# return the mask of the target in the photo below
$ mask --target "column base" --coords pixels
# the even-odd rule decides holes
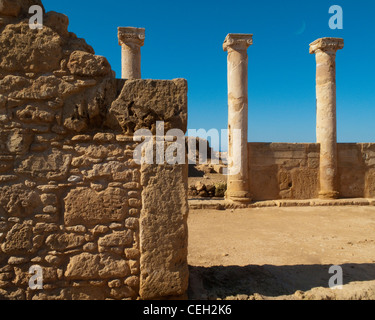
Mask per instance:
[[[338,199],[340,195],[339,192],[333,191],[320,191],[319,194],[319,198],[322,199],[330,200],[331,199]]]
[[[251,196],[248,192],[244,191],[237,191],[229,192],[227,191],[225,195],[225,199],[231,201],[244,204],[248,204],[252,202],[252,200]]]

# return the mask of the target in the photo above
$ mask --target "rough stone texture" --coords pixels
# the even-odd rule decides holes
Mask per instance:
[[[117,100],[111,106],[108,123],[111,127],[120,128],[127,134],[132,134],[136,131],[143,128],[150,129],[154,135],[156,132],[156,121],[165,121],[165,130],[176,129],[180,129],[186,133],[187,127],[187,82],[183,79],[176,79],[172,81],[138,80],[132,80],[126,81],[121,93]],[[142,95],[138,94],[142,91]]]
[[[121,232],[115,232],[99,239],[98,244],[99,246],[110,247],[123,246],[127,246],[131,245],[133,241],[133,237],[131,232],[129,231],[123,231]]]
[[[95,56],[93,50],[83,39],[79,39],[67,30],[69,21],[66,16],[54,12],[50,12],[45,15],[44,29],[38,30],[30,30],[27,19],[23,20],[22,16],[4,26],[1,31],[0,38],[0,87],[1,100],[6,109],[1,112],[4,121],[11,121],[34,124],[33,132],[45,133],[52,129],[55,133],[61,133],[67,130],[79,132],[93,126],[101,126],[108,109],[117,94],[117,89],[114,75],[108,62],[104,57]],[[27,1],[18,1],[23,6]],[[35,123],[40,123],[39,127],[35,128]]]
[[[65,275],[67,279],[74,280],[85,280],[104,279],[120,277],[121,278],[130,275],[130,271],[128,266],[125,260],[120,257],[115,256],[110,254],[100,254],[98,255],[86,253],[82,253],[82,254],[72,257],[69,262]]]
[[[187,193],[187,165],[174,166],[164,165],[159,166],[153,165],[143,165],[141,182],[144,187],[142,195],[143,205],[140,221],[141,230],[140,235],[140,242],[141,254],[140,267],[141,271],[140,294],[143,299],[153,299],[158,297],[177,296],[182,295],[187,291],[189,274],[187,260],[187,246],[188,242],[187,221],[188,214]],[[163,186],[169,186],[174,190],[173,194]]]
[[[41,6],[44,11],[44,8],[41,1],[41,0],[1,0],[0,3],[0,14],[6,16],[10,16],[15,17],[24,16],[28,14],[29,8],[33,5],[37,5]]]
[[[30,226],[18,224],[15,224],[11,230],[7,234],[5,240],[1,246],[2,251],[6,254],[24,254],[28,253],[28,251],[32,249],[32,229]]]
[[[108,62],[105,57],[96,56],[92,54],[81,51],[74,51],[70,56],[68,64],[68,68],[72,74],[84,77],[97,77],[109,75],[111,72],[111,68]]]
[[[2,207],[4,213],[10,216],[18,217],[27,216],[32,214],[33,210],[40,205],[40,200],[38,195],[35,191],[31,190],[22,184],[14,184],[16,185],[6,186],[0,188],[0,207]]]
[[[100,223],[110,223],[116,221],[122,221],[126,216],[126,212],[127,208],[126,203],[126,194],[125,190],[118,188],[109,188],[101,192],[97,192],[89,188],[79,188],[71,191],[65,199],[65,213],[64,217],[66,225],[72,226],[81,224],[89,227],[93,227]],[[88,200],[83,203],[82,199]]]
[[[254,200],[298,199],[309,199],[317,197],[317,190],[319,162],[319,146],[315,144],[282,144],[274,143],[270,144],[264,143],[249,143],[249,168],[250,176],[249,180],[250,186],[250,190]]]
[[[58,250],[58,251],[67,249],[71,249],[79,247],[86,243],[84,236],[80,235],[72,234],[53,234],[47,238],[45,242],[48,247],[52,250]]]
[[[375,145],[371,143],[354,144],[338,144],[338,155],[339,161],[338,165],[339,185],[339,190],[341,197],[348,198],[356,198],[360,197],[371,198],[375,197],[375,152]]]
[[[136,82],[118,81],[105,57],[96,56],[92,48],[68,30],[69,21],[66,16],[55,12],[44,13],[44,30],[29,30],[27,10],[31,4],[41,4],[36,0],[0,0],[0,299],[55,300],[78,299],[138,299],[143,297],[140,291],[141,264],[140,233],[146,238],[155,239],[160,237],[159,228],[166,229],[166,241],[171,241],[172,234],[183,236],[176,243],[186,236],[187,197],[179,187],[186,175],[178,167],[167,177],[176,183],[167,184],[162,180],[150,185],[141,183],[141,167],[134,162],[133,153],[137,145],[120,125],[116,117],[128,114],[130,101],[135,103],[128,120],[139,128],[150,128],[154,120],[165,120],[172,127],[187,130],[187,86],[185,80],[163,81],[140,80]],[[163,281],[173,276],[175,288],[159,290],[159,282],[148,283],[145,298],[151,291],[158,300],[171,295],[183,295],[186,288],[187,272],[180,273],[184,285],[179,285],[178,273],[186,261],[186,241],[182,250],[176,247],[179,265],[166,265]],[[152,211],[161,220],[142,230],[139,220],[143,205],[155,202],[153,189],[162,186],[167,198],[163,208]],[[43,291],[33,291],[28,288],[29,267],[36,264],[42,266],[44,278]],[[155,252],[144,252],[148,264],[159,265],[161,255],[174,257],[173,248],[162,242]],[[170,200],[174,209],[173,214],[167,210]],[[177,202],[185,205],[178,207]],[[156,261],[152,261],[153,253]]]
[[[254,201],[267,200],[290,199],[314,199],[318,198],[319,188],[319,176],[320,148],[318,144],[256,143],[249,143],[249,166],[250,178],[249,176],[250,190]],[[337,145],[338,147],[338,185],[341,198],[371,198],[375,196],[375,190],[374,186],[375,176],[375,145],[367,143],[349,144],[341,143]]]
[[[1,69],[8,72],[26,72],[41,73],[50,71],[51,69],[59,69],[60,62],[63,56],[63,38],[48,26],[39,31],[31,30],[27,21],[23,21],[19,23],[7,25],[2,32],[0,38],[0,54],[2,57],[0,65]],[[25,43],[29,44],[25,47]]]
[[[22,161],[20,165],[16,170],[18,172],[22,174],[28,174],[33,177],[42,178],[40,179],[46,178],[46,180],[59,180],[66,179],[69,172],[69,167],[71,162],[72,156],[57,150],[52,150],[52,152],[41,153],[34,155],[29,156],[26,160]]]

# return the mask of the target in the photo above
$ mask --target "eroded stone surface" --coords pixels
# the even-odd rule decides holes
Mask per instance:
[[[98,193],[89,188],[80,188],[71,191],[65,199],[65,210],[64,221],[67,226],[81,224],[90,227],[102,223],[110,223],[116,221],[120,221],[124,219],[126,215],[126,202],[123,200],[126,195],[123,189],[109,188],[104,191]],[[82,199],[86,199],[83,203]]]
[[[32,155],[22,162],[20,166],[17,170],[19,173],[29,174],[34,177],[38,177],[40,178],[45,177],[48,179],[53,179],[58,180],[67,177],[69,168],[71,162],[72,156],[68,154],[64,154],[58,151],[54,151],[46,154],[36,155]]]
[[[0,3],[0,14],[7,16],[12,16],[14,17],[27,15],[29,11],[29,8],[33,5],[37,5],[41,6],[44,11],[44,8],[41,1],[41,0],[1,0]]]
[[[63,40],[60,35],[56,33],[51,29],[46,27],[36,32],[30,29],[28,22],[7,25],[0,35],[0,54],[2,57],[0,64],[0,68],[9,72],[46,72],[52,69],[58,69],[60,61],[63,56],[62,48],[63,44]],[[28,45],[24,46],[26,42]]]
[[[109,75],[111,71],[111,68],[106,58],[100,56],[96,56],[90,53],[85,52],[81,51],[74,51],[70,56],[69,61],[67,66],[71,73],[79,76],[86,77],[97,77]]]
[[[125,260],[122,259],[111,254],[97,254],[83,253],[79,255],[72,257],[68,265],[67,270],[65,274],[66,278],[72,280],[76,279],[91,280],[103,278],[104,279],[119,277],[124,277],[130,274],[129,268]]]
[[[52,250],[59,250],[57,251],[70,249],[78,247],[84,244],[85,240],[84,236],[80,235],[72,234],[56,234],[49,236],[46,240],[46,245]]]
[[[165,121],[165,130],[176,129],[180,129],[186,133],[187,127],[187,82],[183,79],[177,79],[172,81],[138,80],[127,80],[119,97],[112,105],[110,111],[110,115],[107,121],[110,126],[116,128],[121,128],[126,134],[131,135],[136,131],[140,129],[150,129],[155,135],[156,131],[156,121]],[[137,94],[141,91],[142,95]]]
[[[148,203],[153,200],[143,199],[140,168],[133,160],[133,152],[137,145],[127,133],[136,128],[154,129],[154,120],[165,120],[168,128],[187,129],[187,85],[185,80],[163,81],[140,80],[136,83],[116,79],[106,58],[97,55],[87,43],[68,30],[69,20],[64,14],[49,12],[44,14],[44,26],[42,30],[30,30],[28,23],[28,10],[31,4],[41,4],[40,0],[0,0],[0,234],[0,299],[56,300],[77,299],[136,299],[140,297],[140,217],[143,201]],[[36,264],[43,266],[44,287],[42,292],[28,290],[29,267]],[[163,298],[167,295],[179,295],[185,288],[184,284],[173,289],[166,290],[166,282],[162,291],[153,291],[150,286],[158,286],[157,282],[149,283],[147,290]],[[166,212],[165,218],[159,220],[163,227],[177,236],[180,219],[168,230],[168,218],[170,213]],[[125,121],[122,117],[132,101],[140,106],[129,110],[129,119]],[[169,277],[178,284],[178,271],[170,267],[174,275],[162,276],[165,282]],[[172,183],[170,189],[166,184],[162,190],[174,199],[174,191]],[[171,250],[164,245],[156,255],[166,257],[159,252]],[[177,174],[176,181],[180,181],[181,171],[176,170],[172,175]],[[160,232],[154,223],[151,232]],[[182,257],[186,250],[177,254]],[[183,282],[187,278],[183,272]]]
[[[129,231],[122,231],[120,232],[115,232],[111,234],[101,238],[99,238],[98,243],[101,246],[108,247],[123,246],[127,246],[131,245],[133,241],[133,237],[131,232]]]
[[[183,295],[187,290],[189,274],[187,260],[187,244],[188,239],[187,224],[188,211],[187,196],[187,166],[183,165],[143,165],[142,170],[142,177],[141,182],[144,187],[142,195],[144,201],[140,221],[141,229],[140,233],[141,253],[140,267],[141,273],[140,294],[143,299]],[[174,190],[172,194],[162,186],[167,184]]]
[[[81,279],[86,280],[91,279],[95,279],[99,278],[100,262],[100,257],[101,256],[87,253],[82,253],[82,254],[75,256],[71,258],[66,270],[65,276],[69,279]]]
[[[4,253],[13,255],[18,254],[27,254],[31,250],[33,246],[32,237],[32,227],[25,225],[19,224],[15,224],[14,226],[8,233],[3,244],[2,243],[1,248]]]
[[[28,189],[28,188],[21,184],[17,184],[10,186],[5,186],[0,189],[0,205],[3,209],[6,214],[10,216],[17,216],[15,217],[26,216],[32,214],[33,210],[40,205],[40,199],[38,194],[33,190]]]

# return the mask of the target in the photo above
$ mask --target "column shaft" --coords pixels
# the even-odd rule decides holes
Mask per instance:
[[[343,40],[334,38],[324,38],[318,40],[311,44],[310,53],[315,53],[317,66],[316,79],[317,111],[317,141],[320,145],[320,171],[319,175],[320,185],[319,198],[332,199],[339,197],[338,178],[337,135],[336,102],[336,51],[343,48]]]
[[[228,176],[228,187],[226,196],[228,200],[239,202],[251,202],[249,188],[248,161],[248,58],[247,49],[252,43],[252,35],[237,35],[229,34],[224,45],[224,50],[228,51],[228,127],[229,133],[228,156],[229,175]]]
[[[141,50],[139,46],[135,45],[127,45],[123,44],[122,47],[122,78],[125,79],[141,79]]]
[[[336,97],[335,60],[336,52],[325,52],[321,51],[316,53],[317,67],[317,140],[321,147],[320,154],[320,196],[323,198],[338,198],[337,175],[337,131],[336,108]]]
[[[145,34],[145,29],[141,28],[125,27],[118,27],[118,33],[119,43],[122,48],[122,79],[141,79],[141,48],[144,44]]]

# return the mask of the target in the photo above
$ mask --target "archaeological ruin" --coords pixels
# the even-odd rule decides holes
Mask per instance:
[[[119,40],[123,50],[123,79],[117,79],[106,58],[95,55],[91,46],[68,30],[68,17],[55,12],[44,13],[44,29],[34,30],[29,29],[28,10],[31,3],[41,5],[41,1],[1,1],[0,90],[0,299],[158,299],[184,296],[188,285],[187,246],[187,165],[137,165],[133,159],[133,151],[136,146],[131,135],[139,128],[154,130],[155,121],[163,120],[168,127],[187,130],[187,82],[181,79],[170,81],[140,80],[140,47],[144,39],[144,32],[131,28],[119,28]],[[29,268],[35,265],[43,267],[43,291],[29,289]]]
[[[252,43],[252,35],[246,34],[229,34],[224,43],[224,50],[228,52],[228,83],[229,93],[228,97],[229,113],[229,150],[228,159],[229,171],[234,170],[240,174],[228,175],[228,188],[226,196],[227,200],[242,203],[248,203],[252,201],[290,199],[298,200],[315,199],[360,198],[375,198],[375,169],[374,165],[375,155],[375,143],[337,143],[336,106],[336,52],[344,47],[344,40],[335,38],[321,38],[310,44],[310,53],[316,55],[317,70],[316,75],[317,110],[317,143],[248,143],[247,136],[248,115],[247,72],[248,62],[247,49]],[[240,129],[242,133],[238,143],[232,143],[234,129]]]
[[[119,27],[118,38],[122,53],[122,77],[118,79],[106,58],[96,55],[91,46],[68,30],[69,18],[57,12],[44,12],[43,29],[30,30],[28,9],[32,5],[43,6],[40,0],[0,0],[0,15],[0,299],[42,300],[125,299],[185,299],[189,283],[188,254],[188,164],[137,164],[132,156],[139,143],[132,137],[137,130],[149,129],[156,145],[156,123],[163,120],[166,130],[178,129],[186,133],[188,116],[187,81],[183,79],[165,80],[143,80],[141,74],[141,48],[145,42],[145,28]],[[344,46],[343,39],[323,38],[310,44],[310,53],[317,56],[317,142],[304,144],[268,143],[248,143],[248,48],[253,42],[251,34],[228,34],[223,45],[228,55],[228,72],[229,144],[228,165],[230,174],[227,178],[226,202],[243,205],[262,200],[301,199],[375,198],[375,144],[338,144],[336,135],[336,102],[335,55]],[[30,269],[34,265],[43,269],[43,290],[30,289]]]

